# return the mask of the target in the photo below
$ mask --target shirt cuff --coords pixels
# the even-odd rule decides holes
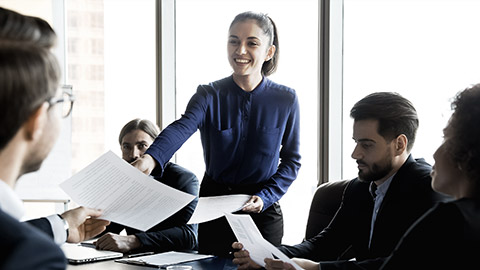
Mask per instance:
[[[60,245],[61,244],[65,243],[67,239],[67,232],[65,228],[65,224],[63,220],[57,215],[51,215],[46,217],[50,224],[51,225],[55,243]]]

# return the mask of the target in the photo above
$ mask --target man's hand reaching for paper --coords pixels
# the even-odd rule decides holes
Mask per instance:
[[[61,215],[64,220],[66,220],[69,226],[69,234],[66,242],[73,243],[78,243],[92,238],[104,231],[110,223],[109,221],[98,219],[94,219],[101,216],[102,212],[101,210],[97,210],[85,207],[80,207],[67,211],[62,214]]]
[[[250,269],[259,269],[262,267],[251,260],[250,256],[248,251],[244,249],[243,244],[238,242],[234,242],[231,247],[236,250],[238,250],[232,254],[234,255],[233,263],[237,265],[239,270]]]

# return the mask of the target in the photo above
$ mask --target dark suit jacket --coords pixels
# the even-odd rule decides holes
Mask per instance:
[[[50,223],[47,218],[37,218],[39,219],[34,219],[26,221],[25,222],[35,227],[43,232],[49,236],[53,239],[54,237],[51,224]]]
[[[315,261],[336,261],[339,256],[350,247],[354,252],[357,261],[375,259],[374,261],[364,261],[373,268],[378,268],[383,261],[377,262],[377,258],[383,258],[389,255],[409,226],[437,202],[446,198],[432,190],[430,172],[432,167],[422,159],[415,160],[410,156],[393,178],[378,212],[372,237],[371,248],[368,247],[372,214],[374,205],[372,197],[369,191],[369,183],[363,182],[357,179],[351,180],[344,192],[341,205],[335,216],[327,227],[315,237],[294,246],[284,246],[279,249],[288,256],[306,258]],[[357,269],[359,263],[342,261],[322,264],[322,269]]]
[[[4,212],[0,210],[0,269],[4,270],[17,269],[66,269],[66,260],[62,251],[49,237],[34,227],[26,223],[19,222]],[[48,221],[44,220],[49,224]]]
[[[480,269],[480,262],[478,258],[480,251],[480,202],[470,199],[465,198],[448,203],[442,203],[431,209],[412,225],[381,269],[383,270],[400,269],[434,269],[436,270],[449,269]]]
[[[189,250],[193,250],[197,249],[198,240],[197,235],[197,224],[187,224],[195,209],[198,202],[199,183],[197,177],[193,173],[178,165],[169,162],[165,166],[162,177],[159,170],[153,170],[152,175],[156,180],[176,189],[197,196],[193,201],[173,215],[150,229],[146,232],[141,231],[115,223],[109,225],[104,233],[109,232],[119,233],[124,227],[129,235],[134,234],[142,244],[143,247],[135,252],[144,251],[153,251],[157,252]]]

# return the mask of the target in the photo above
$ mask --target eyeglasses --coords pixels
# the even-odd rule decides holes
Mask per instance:
[[[59,103],[62,103],[62,116],[63,118],[67,118],[71,113],[73,108],[73,104],[75,100],[75,97],[72,92],[72,86],[70,85],[63,85],[61,86],[62,90],[62,97],[58,98],[56,97],[51,98],[48,102],[50,106],[51,107]]]

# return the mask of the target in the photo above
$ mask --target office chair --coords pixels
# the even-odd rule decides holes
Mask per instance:
[[[305,240],[313,237],[319,233],[328,225],[340,206],[344,190],[347,185],[351,180],[342,180],[340,181],[330,182],[324,183],[318,186],[312,200],[306,227]],[[347,260],[354,257],[353,251],[349,248],[337,259],[340,260]]]
[[[340,205],[342,198],[344,189],[350,180],[340,180],[342,181],[329,182],[321,184],[316,190],[312,200],[307,223],[305,238],[308,239],[313,237],[323,230],[330,222]]]

